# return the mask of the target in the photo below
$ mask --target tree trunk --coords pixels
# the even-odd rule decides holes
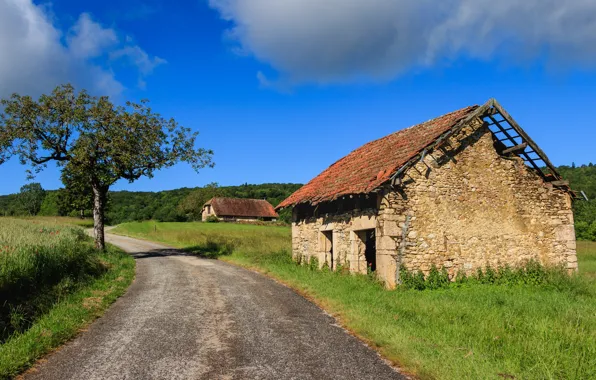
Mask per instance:
[[[107,190],[98,185],[92,184],[94,199],[93,207],[94,229],[95,247],[100,250],[105,250],[104,222],[104,215],[105,201],[107,193]]]

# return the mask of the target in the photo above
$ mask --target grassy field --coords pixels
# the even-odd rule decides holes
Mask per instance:
[[[222,260],[257,269],[286,283],[316,302],[338,318],[344,326],[378,349],[382,354],[408,371],[422,378],[456,379],[501,378],[543,379],[548,378],[582,379],[596,378],[596,243],[580,242],[578,248],[581,276],[571,281],[570,286],[559,289],[551,286],[509,286],[472,284],[467,286],[429,291],[403,290],[387,291],[366,276],[349,276],[331,272],[314,271],[295,265],[289,257],[290,232],[288,228],[221,224],[144,222],[123,224],[114,232],[162,242],[191,250],[200,254],[220,252],[229,253]]]
[[[70,222],[62,220],[58,224],[50,223],[45,219],[33,219],[23,220],[0,217],[0,326],[0,378],[10,378],[26,369],[40,357],[72,337],[85,325],[101,314],[103,310],[125,291],[134,277],[134,259],[114,247],[110,247],[106,253],[98,253],[93,247],[93,243],[81,228],[72,226]]]
[[[579,241],[577,244],[577,248],[579,264],[579,269],[582,274],[591,278],[596,282],[596,242],[583,241]]]
[[[251,254],[259,254],[263,252],[276,252],[289,249],[291,238],[291,232],[288,227],[266,226],[261,226],[246,224],[212,223],[193,222],[183,223],[135,222],[120,225],[110,232],[164,243],[189,250],[198,255],[210,257],[217,257],[221,255],[239,251]]]

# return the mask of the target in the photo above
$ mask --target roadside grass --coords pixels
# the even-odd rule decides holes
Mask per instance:
[[[29,221],[34,224],[44,224],[63,225],[67,225],[78,226],[84,228],[92,228],[94,224],[93,223],[93,219],[88,218],[82,219],[77,217],[57,216],[20,216],[18,217],[0,217],[0,220],[4,219],[21,220],[25,220]]]
[[[49,224],[39,221],[0,218],[0,306],[0,378],[12,378],[28,368],[39,358],[74,336],[78,331],[100,315],[116,299],[124,293],[134,277],[135,262],[133,258],[111,245],[105,253],[95,251],[91,240],[82,229],[62,224]]]
[[[454,379],[503,378],[541,379],[548,378],[584,379],[596,377],[596,243],[578,242],[580,274],[569,281],[574,286],[560,287],[533,285],[483,285],[477,283],[437,290],[403,290],[388,291],[368,276],[343,274],[335,272],[311,270],[306,266],[297,266],[290,258],[290,230],[268,227],[227,224],[177,223],[146,223],[121,224],[114,232],[161,242],[201,252],[200,246],[211,238],[224,243],[227,235],[233,252],[220,259],[263,272],[287,284],[314,301],[338,318],[343,325],[404,369],[422,378]]]

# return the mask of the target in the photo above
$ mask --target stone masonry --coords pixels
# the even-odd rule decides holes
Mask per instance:
[[[501,156],[495,147],[495,137],[478,117],[449,138],[449,143],[434,151],[404,173],[402,183],[393,187],[386,185],[372,196],[378,197],[378,207],[361,210],[356,209],[338,214],[327,214],[299,219],[295,212],[292,228],[294,257],[304,262],[316,256],[321,264],[331,262],[325,240],[329,235],[333,238],[334,268],[339,263],[348,266],[353,273],[367,273],[361,231],[374,229],[376,233],[376,254],[377,274],[390,287],[394,287],[399,280],[398,266],[403,265],[412,271],[421,270],[427,274],[432,265],[447,269],[453,278],[458,271],[472,272],[487,265],[495,267],[504,265],[517,266],[533,259],[547,265],[561,265],[572,271],[577,269],[576,247],[571,198],[568,192],[555,188],[526,166],[519,156]]]

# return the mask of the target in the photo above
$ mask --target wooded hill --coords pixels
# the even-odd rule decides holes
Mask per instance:
[[[155,219],[161,221],[185,221],[200,220],[202,207],[205,202],[215,196],[262,199],[266,199],[275,206],[299,188],[300,184],[271,183],[271,184],[228,186],[221,187],[216,184],[211,184],[201,188],[185,188],[156,192],[138,192],[118,191],[110,192],[107,215],[108,223],[115,224],[125,222]],[[590,164],[580,166],[561,166],[557,169],[565,179],[569,180],[573,190],[584,192],[590,201],[576,201],[574,206],[577,238],[587,240],[596,240],[596,165]],[[50,215],[69,215],[78,216],[81,211],[61,201],[60,191],[46,191],[41,200],[38,189],[34,195],[30,193],[34,187],[30,184],[23,187],[29,193],[0,196],[0,215],[27,215],[31,214]],[[280,216],[283,221],[290,222],[290,210],[284,210]],[[85,211],[86,215],[90,216],[90,211]],[[38,198],[37,205],[34,198]]]
[[[297,184],[273,184],[226,186],[221,187],[216,184],[211,184],[201,188],[184,188],[155,192],[143,192],[113,191],[109,193],[106,217],[109,224],[117,224],[129,221],[153,220],[164,221],[187,221],[200,220],[202,207],[205,202],[216,196],[261,199],[265,199],[275,206],[303,185]],[[47,216],[79,216],[81,211],[70,205],[61,202],[60,190],[55,191],[46,191],[37,208],[28,206],[31,196],[22,193],[0,196],[0,215],[28,215],[35,214]],[[282,216],[284,220],[289,221],[290,214],[286,211]],[[84,210],[85,216],[90,216],[90,210]]]
[[[573,164],[570,166],[564,166],[558,167],[558,171],[565,179],[569,180],[572,189],[578,191],[583,191],[588,198],[588,201],[576,201],[574,204],[575,223],[576,235],[578,239],[596,241],[596,165],[591,163],[577,167]]]

